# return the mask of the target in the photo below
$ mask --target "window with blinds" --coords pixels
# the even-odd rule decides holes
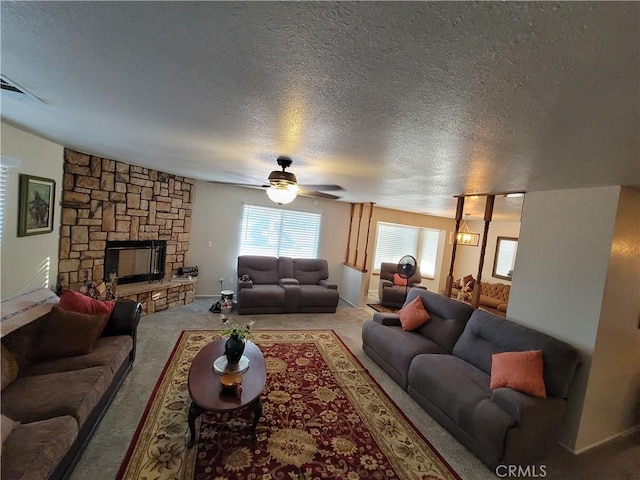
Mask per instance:
[[[240,255],[285,256],[299,258],[317,258],[321,218],[321,214],[249,205],[245,205],[243,217],[240,247]]]
[[[420,266],[421,275],[425,277],[434,278],[435,274],[439,241],[440,241],[440,230],[379,222],[377,226],[376,246],[374,260],[373,271],[379,271],[381,262],[397,263],[404,255],[412,255],[417,261]]]
[[[0,240],[3,235],[4,217],[4,213],[6,198],[7,183],[8,181],[9,168],[5,164],[0,164]]]

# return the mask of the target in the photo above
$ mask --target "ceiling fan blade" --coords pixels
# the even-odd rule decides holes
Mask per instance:
[[[240,183],[229,182],[210,180],[209,183],[210,183],[233,186],[248,188],[260,189],[264,189],[269,187],[269,185],[248,184]]]
[[[307,184],[301,185],[299,183],[299,188],[309,191],[342,191],[343,189],[340,185],[327,184],[323,184],[311,185]]]
[[[341,197],[321,192],[315,191],[300,190],[297,195],[312,197],[334,200],[341,198]]]

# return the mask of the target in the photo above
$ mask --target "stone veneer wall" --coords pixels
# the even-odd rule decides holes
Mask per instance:
[[[64,172],[59,257],[59,275],[62,286],[78,291],[86,281],[102,281],[104,272],[104,253],[107,240],[167,240],[165,278],[170,279],[185,263],[189,247],[191,224],[192,202],[195,191],[195,180],[66,149],[64,155]]]

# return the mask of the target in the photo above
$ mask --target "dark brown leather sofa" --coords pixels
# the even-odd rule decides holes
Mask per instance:
[[[17,378],[2,389],[1,400],[2,415],[21,423],[13,429],[2,446],[1,475],[2,480],[25,479],[63,479],[69,476],[133,364],[136,353],[136,332],[141,313],[141,304],[130,300],[118,300],[104,330],[95,343],[92,352],[84,355],[53,358],[38,358],[37,345],[45,315],[2,337],[2,345],[15,356],[19,368]]]

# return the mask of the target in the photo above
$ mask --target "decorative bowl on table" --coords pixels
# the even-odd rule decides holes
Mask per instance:
[[[228,389],[233,389],[242,383],[243,377],[242,373],[233,372],[235,373],[226,373],[219,378],[223,388]]]

